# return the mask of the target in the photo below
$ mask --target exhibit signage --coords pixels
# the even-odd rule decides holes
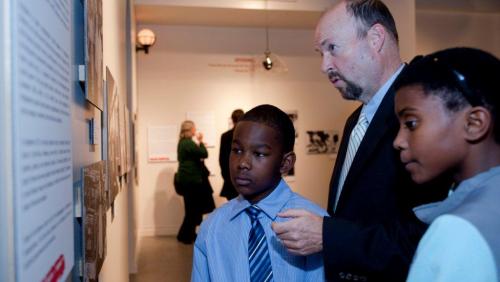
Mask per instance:
[[[16,281],[65,281],[74,264],[73,197],[72,187],[72,116],[71,112],[72,94],[72,4],[70,0],[42,1],[19,0],[12,2],[12,104],[14,188],[14,232],[16,275]]]

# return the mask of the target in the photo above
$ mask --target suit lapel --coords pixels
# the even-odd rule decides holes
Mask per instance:
[[[344,160],[345,160],[348,145],[351,133],[356,124],[358,119],[361,112],[362,106],[359,106],[353,113],[346,122],[343,134],[336,159],[335,163],[332,177],[330,181],[330,191],[328,205],[328,211],[333,214],[333,209],[335,205],[335,200],[338,189],[338,184]]]
[[[372,120],[358,149],[345,180],[338,203],[337,212],[342,205],[342,199],[346,194],[351,193],[352,188],[350,188],[351,182],[359,177],[365,165],[372,157],[373,152],[378,147],[380,142],[386,134],[390,133],[389,129],[393,127],[395,122],[394,115],[394,103],[395,91],[394,87],[395,83],[393,83],[385,95]],[[331,182],[332,182],[335,192],[329,202],[329,211],[333,211],[335,196],[338,189],[338,183],[349,140],[349,136],[346,137],[346,146],[341,159],[338,159],[335,165],[334,176]],[[356,123],[362,108],[357,109],[356,118],[350,128],[349,135]]]
[[[362,170],[365,163],[370,160],[375,149],[378,147],[379,143],[387,133],[392,126],[394,122],[392,118],[394,114],[394,93],[391,88],[390,90],[385,96],[369,126],[359,147],[348,174],[344,185],[348,186],[349,182],[356,178]]]

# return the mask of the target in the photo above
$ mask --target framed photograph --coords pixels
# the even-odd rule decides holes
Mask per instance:
[[[119,118],[119,97],[117,88],[113,76],[108,68],[106,68],[106,122],[107,142],[106,151],[107,169],[109,197],[109,207],[113,203],[115,198],[118,193],[120,188],[119,171],[121,163],[121,156]]]
[[[337,154],[340,138],[340,134],[339,136],[338,130],[310,130],[306,132],[308,136],[308,141],[306,147],[306,154]]]
[[[83,191],[84,197],[83,221],[84,261],[84,281],[98,281],[98,275],[102,267],[106,254],[106,210],[107,200],[105,188],[105,161],[101,161],[83,168]]]
[[[86,67],[85,84],[85,98],[92,104],[102,111],[103,109],[103,44],[102,21],[102,0],[85,0],[85,46],[85,63]]]

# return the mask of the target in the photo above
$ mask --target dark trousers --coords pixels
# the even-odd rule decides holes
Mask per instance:
[[[199,202],[197,199],[198,196],[190,191],[183,196],[184,200],[185,214],[184,219],[177,236],[178,240],[185,243],[191,243],[195,241],[196,235],[196,226],[200,224],[202,220],[202,212],[200,211]]]

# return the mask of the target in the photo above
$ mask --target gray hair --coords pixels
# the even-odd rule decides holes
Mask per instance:
[[[368,30],[374,25],[378,23],[384,27],[391,35],[396,42],[400,41],[399,40],[398,34],[393,16],[388,8],[382,1],[378,0],[346,0],[346,9],[348,14],[352,16],[360,23],[357,28],[357,33],[358,37],[363,38],[367,35]]]

